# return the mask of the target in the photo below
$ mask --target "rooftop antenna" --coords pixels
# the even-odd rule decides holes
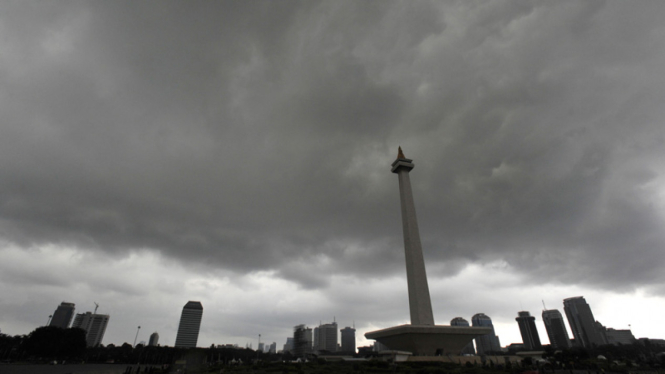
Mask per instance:
[[[96,306],[93,314],[96,314],[97,310],[99,306],[99,304],[95,302],[94,303]]]
[[[544,300],[541,300],[543,304],[544,310],[548,310],[547,309],[545,305]]]

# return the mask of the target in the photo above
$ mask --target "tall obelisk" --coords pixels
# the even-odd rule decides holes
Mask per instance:
[[[392,172],[398,175],[400,195],[404,245],[406,261],[407,278],[411,321],[411,325],[434,325],[433,314],[419,232],[409,174],[414,167],[411,159],[407,159],[399,146],[397,159],[392,164]]]
[[[458,354],[473,338],[491,333],[493,329],[486,327],[435,326],[433,315],[416,215],[409,175],[414,166],[411,159],[407,159],[399,148],[398,157],[392,164],[392,172],[398,175],[399,183],[406,262],[411,324],[399,325],[365,333],[365,338],[376,340],[391,350],[411,352],[415,355],[433,356],[443,354]]]

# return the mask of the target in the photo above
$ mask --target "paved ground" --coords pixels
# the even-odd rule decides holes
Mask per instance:
[[[99,364],[69,365],[4,365],[0,364],[0,373],[3,374],[120,374],[124,373],[128,365]],[[136,369],[132,371],[135,373]]]

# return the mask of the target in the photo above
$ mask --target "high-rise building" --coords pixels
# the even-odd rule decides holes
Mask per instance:
[[[188,348],[192,348],[196,347],[202,318],[203,308],[201,303],[197,301],[189,301],[183,308],[179,324],[175,345],[175,347]]]
[[[288,352],[292,352],[294,347],[294,341],[293,337],[287,337],[286,343],[285,343],[283,347],[283,351],[284,353]]]
[[[326,324],[322,324],[315,328],[315,337],[316,335],[315,344],[318,351],[322,351],[333,352],[337,351],[338,343],[338,326],[336,322]]]
[[[516,318],[520,331],[525,349],[528,350],[540,349],[542,346],[539,337],[535,322],[535,317],[531,316],[528,311],[520,311]]]
[[[159,334],[156,332],[155,332],[150,335],[148,346],[157,346],[158,344],[159,338]]]
[[[294,327],[293,346],[291,351],[295,357],[303,357],[307,354],[312,353],[312,330],[303,324]]]
[[[313,350],[314,352],[318,352],[319,350],[319,327],[315,327],[313,330]]]
[[[575,344],[579,346],[587,348],[595,346],[600,346],[607,343],[602,334],[597,328],[593,314],[589,306],[583,297],[580,296],[564,299],[564,310],[575,339]]]
[[[459,326],[468,327],[470,326],[468,322],[468,321],[461,317],[456,317],[451,320],[450,325],[453,326]],[[460,354],[464,355],[466,354],[475,355],[475,348],[474,350],[473,342],[469,342],[462,350]]]
[[[596,330],[600,336],[602,341],[605,342],[602,344],[608,344],[608,340],[606,334],[607,328],[598,321],[595,321],[594,327],[595,325]]]
[[[307,341],[307,345],[308,349],[310,352],[312,351],[313,343],[312,329],[308,327],[305,330],[305,340]]]
[[[270,344],[268,352],[274,354],[277,352],[276,347],[276,342],[274,342]]]
[[[542,316],[551,346],[556,349],[566,349],[571,347],[569,336],[567,332],[563,318],[560,312],[556,308],[551,310],[543,310]]]
[[[75,305],[74,303],[65,302],[63,301],[57,308],[54,313],[50,321],[49,326],[52,326],[62,328],[67,328],[69,327],[73,317],[74,317]]]
[[[109,315],[95,314],[87,311],[85,314],[77,313],[71,328],[80,328],[86,331],[86,341],[88,347],[94,347],[101,344],[109,319]]]
[[[623,330],[619,330],[611,328],[606,328],[606,336],[608,344],[617,345],[632,345],[636,340],[630,329]]]
[[[494,328],[492,323],[491,318],[483,313],[477,313],[472,318],[472,326],[483,327],[490,327],[493,331],[489,334],[483,335],[474,339],[476,344],[476,348],[478,355],[487,355],[493,352],[499,352],[501,349],[499,339],[495,334]]]
[[[355,334],[356,330],[350,327],[346,327],[340,330],[341,334],[341,351],[347,353],[354,353],[355,355],[356,349],[356,343]]]

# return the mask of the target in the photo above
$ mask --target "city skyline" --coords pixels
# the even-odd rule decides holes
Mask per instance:
[[[571,348],[575,341],[568,338],[575,334],[570,327],[573,321],[580,319],[576,316],[581,309],[583,315],[592,317],[594,331],[601,329],[605,344],[628,344],[636,339],[631,330],[602,325],[599,321],[594,320],[592,310],[582,295],[563,299],[564,310],[568,307],[568,316],[565,323],[562,314],[556,309],[542,309],[542,326],[536,323],[534,317],[527,311],[519,311],[516,319],[521,340],[511,342],[524,345],[524,350],[534,350],[538,346],[524,342],[524,334],[536,336],[534,342],[540,342],[538,329],[545,329],[549,342],[542,341],[542,345],[554,344],[556,349],[561,348],[552,342],[552,338],[559,339],[558,344]],[[329,347],[336,347],[337,351],[343,350],[344,332],[353,336],[354,346],[359,347],[356,342],[360,338],[355,335],[355,328],[347,327],[337,332],[338,324],[334,321],[328,324],[321,323],[313,329],[304,324],[293,327],[293,336],[286,336],[287,341],[300,342],[294,352],[299,356],[304,352],[327,351],[332,352]],[[180,347],[204,347],[195,343],[198,338],[198,331],[202,317],[202,307],[199,301],[189,301],[182,309],[178,331],[183,330],[183,342]],[[92,332],[92,338],[88,338],[90,346],[101,343],[110,315],[94,314],[90,312],[77,314],[71,326],[85,329],[83,325],[95,325]],[[503,348],[508,346],[512,343],[500,344],[498,334],[496,337],[482,336],[479,340],[485,347],[481,352],[491,346]],[[493,326],[491,318],[483,313],[477,313],[470,319],[478,326]],[[72,312],[75,307],[74,303],[62,302],[55,311],[64,314],[62,309]],[[463,317],[455,317],[450,322],[450,326],[470,326]],[[475,338],[461,353],[472,353],[479,343]],[[265,351],[277,343],[269,345],[265,341],[261,342],[259,333],[258,350]],[[159,339],[159,334],[155,332],[150,335],[149,345],[156,345]],[[218,344],[240,346],[237,342],[232,343]],[[245,347],[252,347],[254,343],[248,342]],[[365,339],[371,346],[375,341]],[[50,317],[48,326],[54,326]],[[347,339],[347,346],[352,346],[351,341]],[[139,343],[146,345],[145,340]],[[136,339],[140,330],[139,326]],[[569,329],[573,334],[568,334]]]
[[[95,309],[111,317],[102,344],[146,341],[157,330],[160,344],[174,346],[183,303],[197,299],[206,307],[197,345],[254,343],[283,342],[300,323],[313,327],[336,318],[341,328],[355,323],[357,346],[368,345],[364,333],[410,322],[399,203],[390,167],[399,145],[417,164],[412,185],[434,321],[444,322],[482,312],[490,316],[503,345],[522,341],[514,317],[519,310],[532,313],[542,344],[549,340],[540,316],[541,302],[564,313],[563,299],[582,295],[592,307],[594,317],[618,340],[629,325],[635,337],[665,338],[665,321],[650,322],[652,311],[665,310],[665,232],[665,107],[661,102],[665,94],[665,2],[487,2],[311,1],[182,3],[167,1],[123,2],[38,2],[26,1],[0,3],[0,96],[0,294],[0,330],[9,335],[26,334],[45,324],[62,301],[74,303],[78,312]]]

